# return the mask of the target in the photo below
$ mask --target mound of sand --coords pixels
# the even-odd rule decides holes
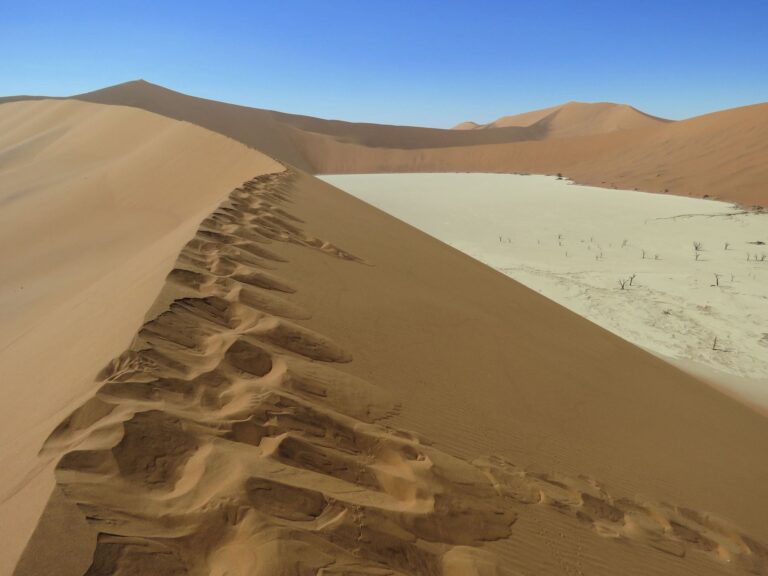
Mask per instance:
[[[99,103],[128,105],[191,122],[234,138],[298,168],[318,174],[401,172],[523,172],[549,174],[561,173],[583,184],[703,197],[708,196],[749,205],[768,205],[764,183],[768,177],[768,103],[718,112],[678,122],[667,122],[622,105],[572,103],[500,120],[501,128],[477,130],[447,130],[341,122],[255,109],[191,97],[142,81],[122,84],[75,97]]]
[[[465,121],[453,127],[454,130],[471,130],[476,129],[481,127],[482,125],[476,123],[472,121]]]
[[[538,129],[513,127],[491,133],[466,133],[438,129],[348,122],[322,119],[234,105],[190,96],[142,81],[133,81],[73,97],[91,102],[132,106],[193,123],[227,135],[299,168],[313,170],[306,155],[306,149],[317,135],[331,146],[338,141],[374,148],[398,148],[415,149],[429,147],[459,146],[527,140],[538,137]]]
[[[42,574],[55,566],[58,574],[417,574],[421,575],[556,574],[578,569],[598,574],[766,572],[764,488],[768,470],[758,439],[768,434],[768,421],[664,363],[490,269],[310,176],[294,171],[249,180],[205,220],[183,251],[132,346],[101,373],[96,392],[51,432],[41,454],[57,460],[56,488],[15,574]],[[53,538],[64,524],[77,527],[66,540]]]
[[[470,121],[459,124],[454,129],[462,130],[473,129],[492,129],[510,127],[530,127],[537,126],[542,128],[547,138],[560,138],[582,136],[651,127],[667,123],[667,120],[648,115],[630,106],[624,104],[569,102],[561,105],[510,116],[505,116],[487,124],[478,124]]]
[[[264,155],[199,127],[133,109],[72,102],[46,101],[3,104],[3,179],[5,255],[10,282],[34,288],[34,296],[9,296],[2,310],[12,321],[31,320],[1,352],[2,571],[25,575],[45,574],[416,574],[421,575],[765,573],[768,561],[766,419],[662,361],[459,252],[295,168],[287,170]],[[306,152],[317,138],[329,158],[348,150],[380,154],[403,153],[432,161],[426,149],[396,150],[343,141],[341,136],[290,127],[270,113],[279,140],[256,132],[268,145]],[[252,117],[198,103],[197,113],[243,134],[260,125]],[[656,138],[656,128],[588,137],[599,139],[642,132]],[[711,132],[706,126],[685,133],[696,142]],[[446,147],[434,156],[475,146]],[[398,136],[393,126],[379,142]],[[496,133],[515,127],[466,133]]]
[[[19,554],[53,485],[49,474],[38,474],[42,465],[35,457],[46,434],[92,387],[95,374],[127,345],[157,294],[180,249],[193,234],[200,221],[236,183],[255,174],[284,169],[269,158],[220,135],[133,108],[95,105],[74,101],[38,101],[0,105],[0,256],[3,272],[0,277],[0,460],[5,464],[0,472],[0,530],[4,551],[0,556],[0,573],[11,573],[14,554]]]

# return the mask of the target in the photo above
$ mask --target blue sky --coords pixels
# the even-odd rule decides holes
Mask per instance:
[[[66,1],[0,0],[0,95],[27,94],[70,95],[140,77],[189,94],[264,108],[348,120],[447,127],[467,119],[480,121],[572,100],[625,102],[656,115],[679,119],[716,110],[768,100],[768,0],[677,0],[633,2],[625,0],[532,0],[525,2],[494,0],[315,0],[189,1],[137,0]]]

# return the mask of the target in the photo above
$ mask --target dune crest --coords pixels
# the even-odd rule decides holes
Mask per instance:
[[[129,350],[106,370],[99,391],[51,434],[43,452],[63,452],[56,473],[59,488],[69,501],[76,503],[97,535],[88,575],[143,573],[281,574],[322,570],[323,574],[435,573],[446,552],[473,564],[471,553],[453,548],[508,536],[515,517],[479,469],[419,442],[414,435],[376,423],[397,408],[380,389],[333,369],[329,364],[350,361],[350,355],[329,339],[282,317],[278,309],[262,310],[249,295],[255,292],[268,304],[273,291],[284,292],[285,284],[252,283],[248,274],[263,267],[252,248],[274,240],[297,243],[353,262],[354,256],[320,241],[310,242],[282,209],[284,176],[266,176],[246,183],[202,225],[197,237],[185,248],[160,298],[174,297],[171,305],[143,327]],[[26,555],[17,574],[34,573],[34,558]]]
[[[570,102],[560,105],[515,115],[505,116],[487,124],[479,124],[470,121],[459,124],[453,128],[462,130],[473,129],[493,129],[509,127],[530,127],[537,125],[543,129],[546,138],[563,138],[611,133],[616,131],[646,128],[661,125],[670,121],[646,114],[628,105],[603,102],[595,103]]]
[[[517,574],[484,545],[514,537],[516,522],[532,512],[562,516],[617,545],[647,547],[678,560],[692,554],[716,567],[727,562],[752,573],[765,573],[768,547],[711,515],[681,507],[613,496],[593,478],[530,472],[502,457],[460,458],[386,421],[399,411],[394,399],[377,386],[335,368],[353,360],[355,353],[305,325],[312,312],[288,303],[301,289],[281,274],[291,263],[274,252],[275,243],[290,244],[354,266],[366,266],[365,260],[305,231],[305,224],[291,212],[296,174],[292,171],[255,178],[240,187],[202,225],[180,255],[148,319],[129,349],[102,372],[98,391],[54,430],[42,450],[47,458],[61,454],[56,472],[57,489],[50,507],[66,505],[87,524],[83,536],[53,545],[42,537],[50,530],[45,514],[16,571],[16,575],[37,574],[49,555],[87,549],[73,574],[101,575],[154,574],[334,574],[480,576]]]

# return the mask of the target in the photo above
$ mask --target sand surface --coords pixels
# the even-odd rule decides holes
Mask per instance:
[[[263,155],[219,135],[137,109],[63,101],[5,103],[0,106],[0,278],[0,462],[0,536],[3,542],[0,573],[9,574],[35,523],[52,487],[51,461],[36,458],[43,440],[84,394],[92,391],[95,374],[127,345],[158,292],[182,245],[193,235],[200,221],[235,184],[259,172],[282,170],[281,166]]]
[[[7,140],[3,182],[30,182],[18,201],[32,202],[4,230],[19,249],[3,255],[18,277],[36,287],[30,254],[51,256],[43,287],[62,287],[62,300],[18,301],[18,308],[35,310],[36,329],[24,333],[28,352],[2,356],[4,486],[13,486],[0,509],[3,571],[19,575],[239,574],[258,575],[332,574],[503,575],[620,574],[633,575],[766,573],[768,562],[768,461],[764,458],[768,419],[689,375],[467,255],[298,169],[286,170],[261,154],[198,127],[128,108],[47,101],[0,105],[9,135],[16,125],[33,127]],[[108,266],[67,296],[68,275],[86,279],[84,258],[92,245],[111,251]],[[32,187],[49,169],[74,177],[69,186]],[[32,245],[47,229],[26,234],[40,220],[57,232],[35,253]],[[201,121],[219,122],[210,108],[197,108]],[[59,209],[49,214],[34,198],[48,198]],[[292,144],[309,134],[298,130],[282,143]]]
[[[127,350],[100,375],[95,393],[57,427],[44,443],[43,454],[58,458],[55,490],[15,573],[105,574],[478,574],[681,574],[764,573],[767,560],[764,488],[768,473],[759,440],[768,433],[768,422],[736,402],[482,264],[311,176],[292,171],[245,182],[204,223],[182,252],[141,330]],[[67,539],[54,538],[63,523],[73,528]]]
[[[710,373],[731,392],[768,410],[768,213],[743,210],[725,203],[691,198],[580,186],[553,177],[482,174],[329,175],[322,178],[508,275],[618,335],[657,354],[714,369]]]

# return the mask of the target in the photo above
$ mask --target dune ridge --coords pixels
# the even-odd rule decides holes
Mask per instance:
[[[304,135],[318,135],[330,142],[345,142],[373,148],[405,148],[410,149],[505,142],[536,138],[541,134],[537,127],[512,127],[490,133],[464,133],[442,129],[349,122],[338,120],[330,120],[224,103],[183,94],[143,81],[133,81],[74,96],[75,99],[104,104],[115,104],[138,107],[164,115],[198,124],[211,130],[225,134],[301,169],[313,171],[305,155]]]
[[[648,560],[643,569],[664,569],[668,562],[692,561],[692,570],[711,573],[734,569],[755,574],[767,573],[768,549],[759,539],[706,512],[653,500],[612,496],[605,485],[588,476],[533,472],[499,455],[469,459],[452,453],[395,424],[400,408],[390,392],[342,370],[358,354],[312,328],[313,311],[292,299],[310,287],[296,286],[287,273],[294,265],[279,247],[291,245],[294,256],[309,251],[364,271],[378,264],[305,230],[312,226],[293,211],[303,177],[293,170],[255,178],[240,186],[201,226],[183,250],[145,323],[128,350],[101,372],[98,392],[53,430],[41,455],[58,458],[57,489],[48,507],[71,519],[80,518],[82,533],[54,546],[46,537],[57,514],[45,514],[15,573],[38,574],[56,564],[58,556],[74,558],[71,574],[329,574],[510,575],[522,573],[506,565],[492,548],[515,537],[516,525],[537,514],[563,519],[572,531],[587,530],[589,538],[608,542],[617,556],[628,546]]]
[[[291,293],[295,290],[269,273],[282,260],[262,247],[268,239],[298,243],[353,262],[357,259],[329,243],[301,234],[299,221],[278,207],[285,199],[280,176],[267,176],[248,181],[202,225],[196,237],[185,247],[159,301],[173,300],[168,309],[143,326],[131,348],[106,369],[98,392],[51,433],[42,454],[63,453],[57,467],[58,486],[65,498],[78,506],[97,536],[87,575],[147,573],[273,574],[306,573],[339,574],[438,574],[490,563],[490,555],[470,547],[478,542],[507,536],[515,514],[504,510],[500,496],[477,468],[421,443],[415,435],[376,424],[396,408],[383,392],[328,365],[351,360],[349,354],[330,340],[287,319],[306,315],[273,293]],[[40,574],[39,553],[28,553],[15,574]]]
[[[603,102],[595,103],[569,102],[560,105],[515,115],[505,116],[486,124],[480,124],[470,121],[459,124],[453,129],[466,130],[482,130],[512,127],[527,127],[538,126],[547,138],[562,138],[610,133],[617,131],[651,127],[670,122],[669,120],[658,118],[642,112],[628,105]]]
[[[757,104],[672,122],[643,113],[629,106],[606,103],[572,103],[500,119],[488,126],[468,124],[461,129],[440,129],[347,122],[257,109],[193,97],[143,81],[133,81],[72,97],[96,103],[132,106],[193,123],[228,136],[302,170],[317,174],[396,172],[523,172],[547,174],[561,173],[582,184],[702,197],[709,196],[746,205],[767,206],[768,202],[763,184],[768,175],[768,104]]]
[[[82,112],[81,128],[96,157],[110,151],[102,140],[128,145],[119,162],[105,161],[101,180],[89,187],[72,171],[82,203],[72,206],[102,228],[90,238],[126,231],[125,252],[108,252],[111,273],[46,316],[45,337],[23,355],[5,352],[0,368],[38,371],[40,381],[13,370],[4,380],[9,417],[3,420],[3,481],[22,470],[13,487],[49,499],[15,573],[19,574],[252,573],[281,574],[624,574],[628,575],[766,573],[768,462],[763,455],[768,421],[689,376],[464,255],[307,174],[211,132],[132,108],[45,100],[1,105],[0,114],[60,106]],[[11,165],[21,159],[29,177],[58,178],[56,159],[94,158],[80,140],[65,146],[47,131],[53,124],[40,115],[31,139],[9,136]],[[37,504],[12,498],[2,502],[3,568],[16,561],[13,550]],[[177,226],[168,238],[151,235],[137,205],[173,218]],[[248,181],[210,215],[238,173],[280,172]],[[138,327],[134,343],[93,381],[94,365],[109,350],[120,352]],[[315,137],[335,155],[341,142],[326,134],[295,131],[288,144]],[[131,137],[116,140],[106,127],[114,113],[131,125],[114,129]],[[102,212],[105,188],[115,192],[123,210]],[[29,219],[45,213],[45,185],[21,199],[42,201]],[[694,139],[717,133],[719,122],[700,125]],[[47,437],[31,477],[24,467]],[[58,253],[62,263],[77,262],[78,250]],[[159,295],[149,289],[172,269]],[[19,227],[6,230],[21,251]],[[740,128],[748,128],[755,115],[746,110]],[[62,146],[49,157],[43,153],[53,141]],[[56,464],[56,484],[45,475]],[[423,152],[412,148],[398,162]],[[118,228],[115,215],[131,216]],[[347,143],[359,152],[373,147]]]

